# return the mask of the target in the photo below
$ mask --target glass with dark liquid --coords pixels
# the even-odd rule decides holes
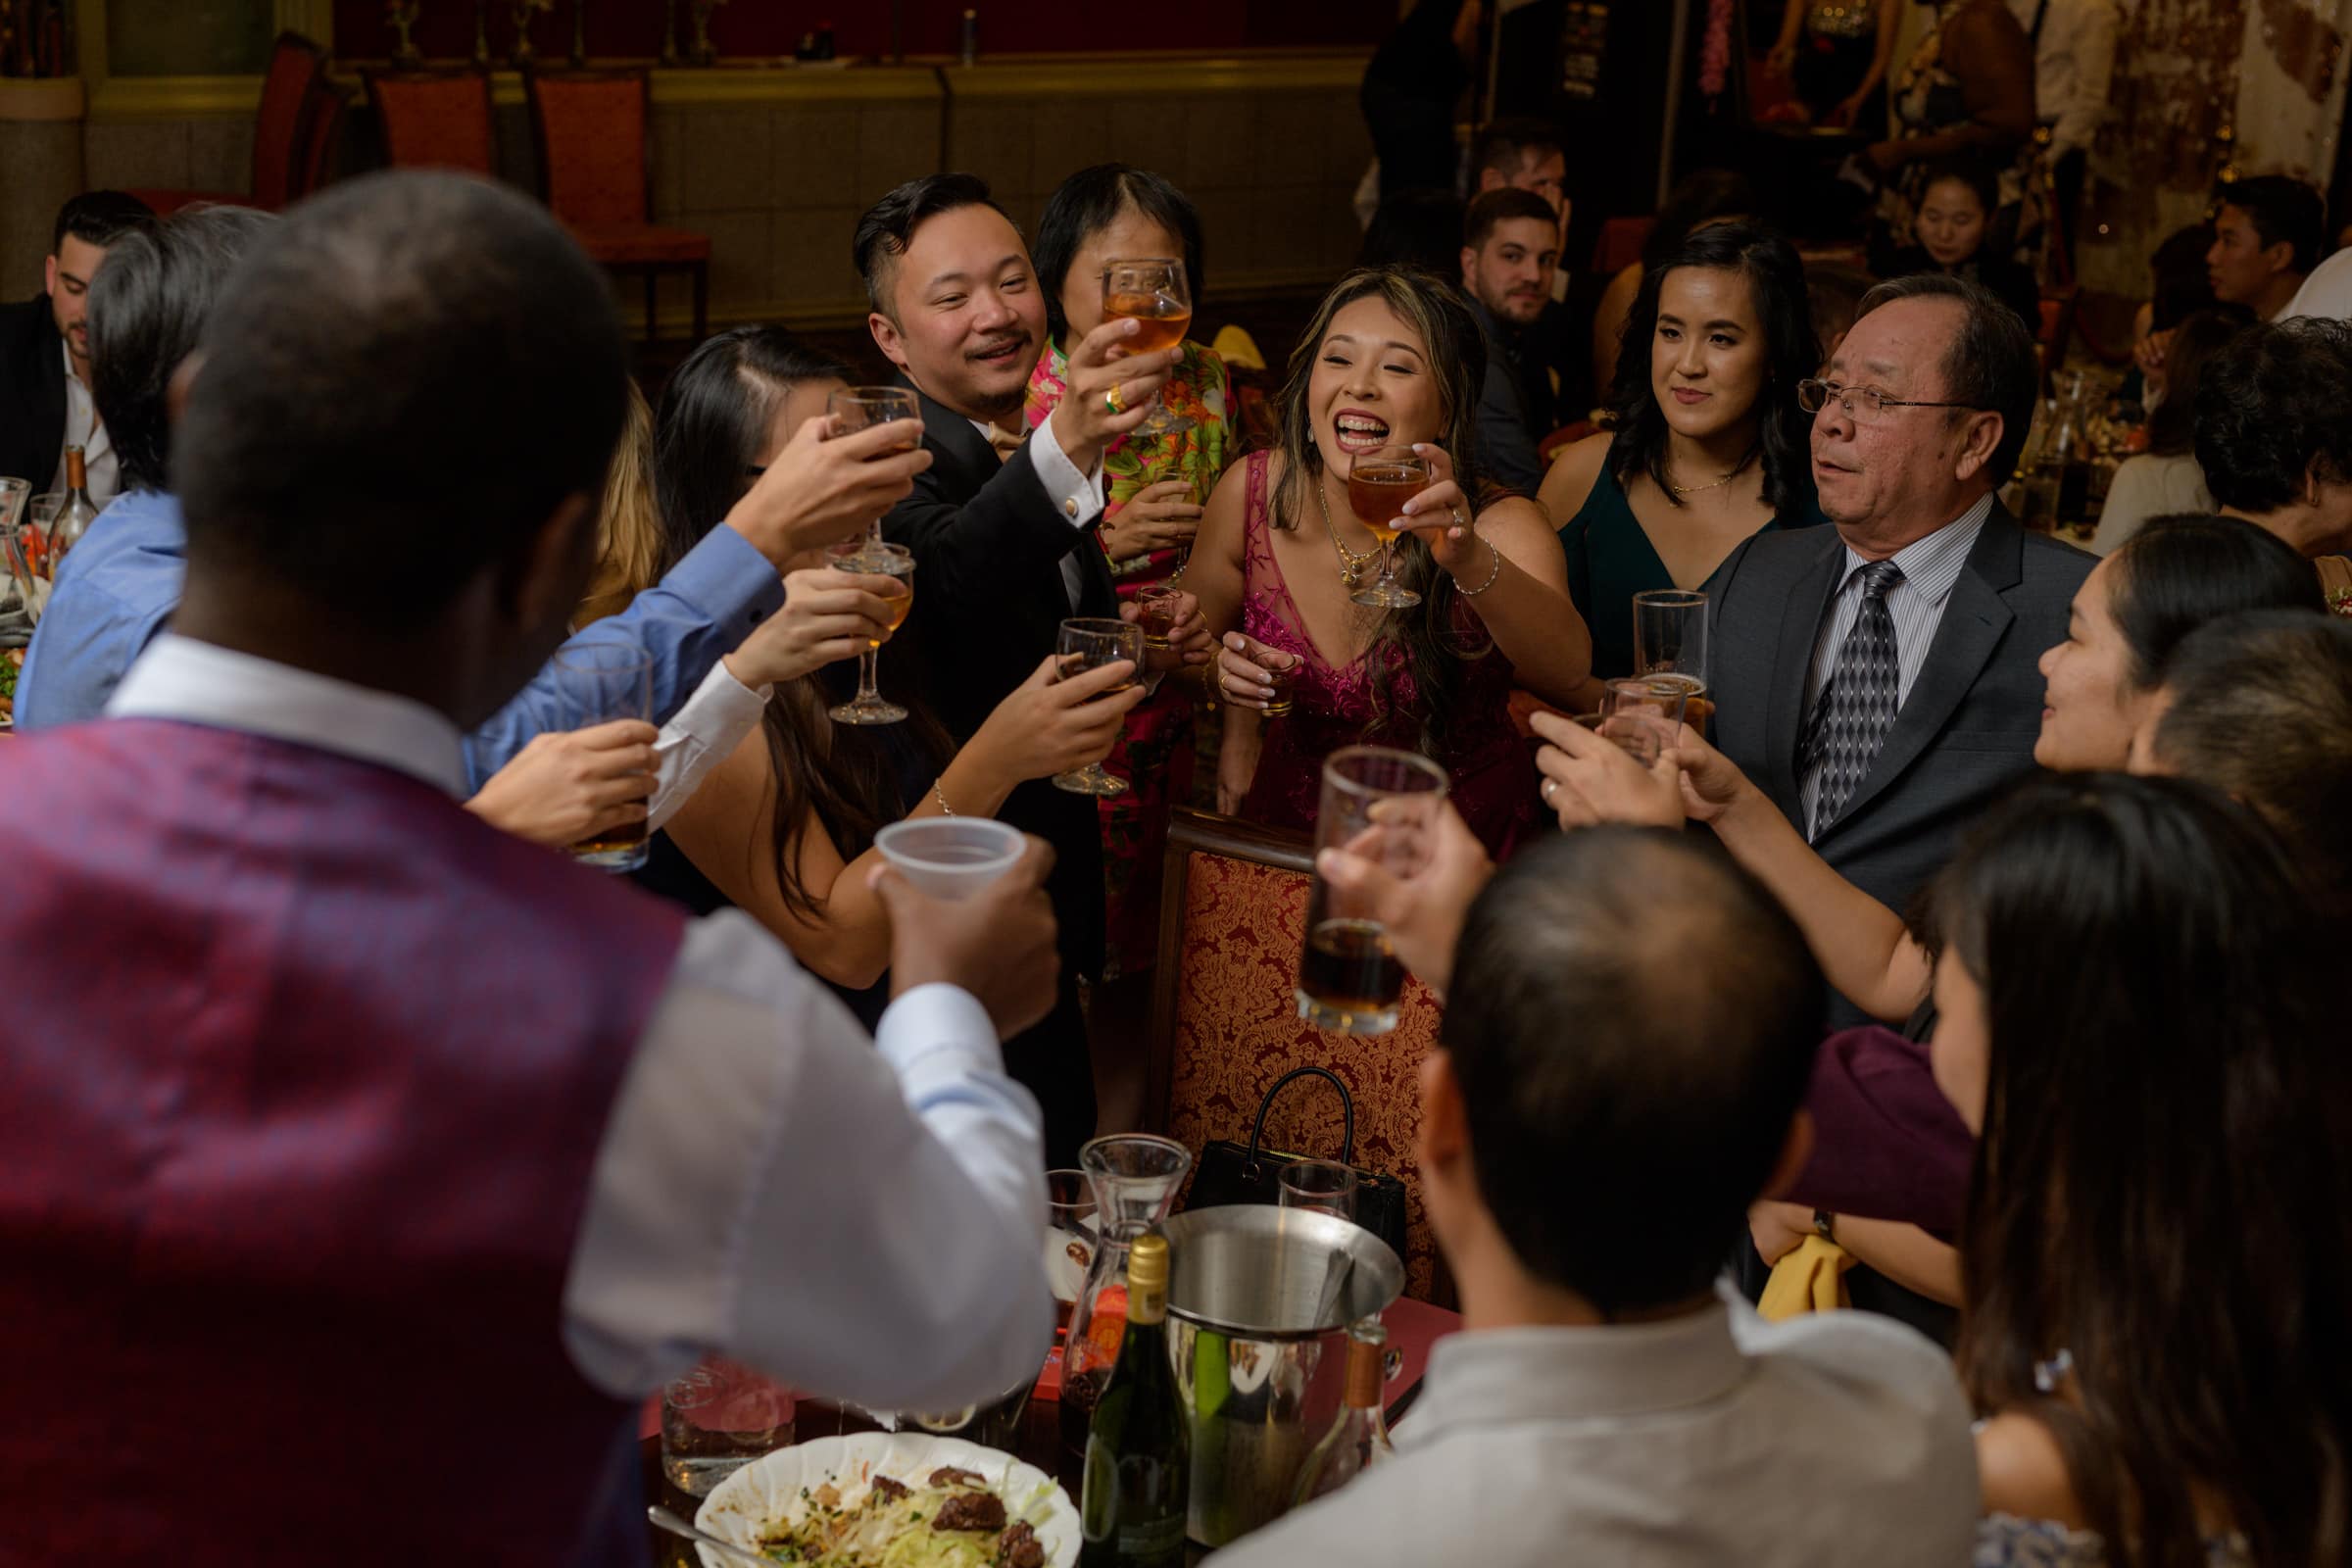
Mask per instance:
[[[1409,446],[1386,446],[1353,455],[1347,480],[1349,509],[1381,544],[1382,564],[1378,581],[1349,595],[1353,603],[1376,608],[1407,608],[1421,603],[1421,596],[1394,581],[1394,548],[1406,503],[1430,487],[1434,480],[1432,465]]]
[[[1105,698],[1127,690],[1144,677],[1145,634],[1143,626],[1117,619],[1079,617],[1061,621],[1057,645],[1062,679],[1124,660],[1133,665],[1130,678],[1102,694]],[[1104,770],[1099,760],[1083,767],[1053,775],[1052,783],[1062,790],[1099,797],[1114,796],[1128,792],[1128,782]]]
[[[567,723],[575,729],[620,720],[650,721],[652,659],[641,645],[618,634],[601,635],[595,640],[570,642],[558,651],[552,662],[560,677]],[[641,818],[592,834],[568,847],[570,855],[583,862],[615,873],[631,871],[646,863],[648,823]]]
[[[1353,747],[1334,752],[1325,764],[1316,828],[1316,850],[1337,849],[1380,862],[1393,876],[1409,877],[1423,869],[1434,850],[1436,821],[1450,784],[1446,771],[1426,757],[1389,748]],[[1395,1029],[1405,973],[1380,919],[1317,874],[1311,889],[1304,942],[1295,992],[1300,1017],[1320,1028],[1349,1034],[1380,1034]]]
[[[1105,319],[1132,318],[1140,324],[1126,346],[1133,355],[1144,355],[1174,348],[1183,341],[1193,314],[1187,270],[1182,259],[1164,258],[1111,259],[1104,268],[1102,304]],[[1163,437],[1192,427],[1195,421],[1173,415],[1156,396],[1153,411],[1133,432],[1148,438]]]
[[[826,413],[832,417],[834,435],[846,435],[877,425],[905,420],[917,421],[907,440],[891,445],[885,456],[911,451],[918,443],[920,406],[916,394],[908,388],[890,386],[853,386],[838,388],[828,395]],[[870,520],[864,539],[867,545],[879,547],[883,542],[880,514]]]

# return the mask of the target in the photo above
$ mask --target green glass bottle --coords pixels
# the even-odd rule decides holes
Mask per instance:
[[[1168,1243],[1162,1235],[1138,1237],[1128,1262],[1128,1317],[1120,1352],[1095,1410],[1089,1430],[1084,1466],[1080,1568],[1181,1568],[1185,1553],[1190,1462],[1188,1422],[1176,1387],[1165,1325],[1169,1263]]]

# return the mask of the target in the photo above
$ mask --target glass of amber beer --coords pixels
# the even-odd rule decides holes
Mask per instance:
[[[1183,341],[1193,315],[1187,269],[1182,259],[1164,258],[1111,259],[1104,265],[1102,304],[1105,319],[1132,318],[1140,325],[1126,345],[1131,354],[1140,355],[1175,348]],[[1148,440],[1193,428],[1194,421],[1169,412],[1163,398],[1155,395],[1152,412],[1135,430]]]
[[[565,645],[553,659],[562,675],[568,720],[573,729],[619,720],[650,721],[652,659],[638,643],[617,637]],[[581,861],[617,874],[643,866],[648,855],[647,822],[642,818],[603,831],[570,846],[570,854]]]
[[[1437,763],[1416,754],[1377,747],[1349,747],[1331,754],[1324,767],[1316,835],[1317,852],[1331,847],[1378,860],[1393,876],[1407,877],[1423,869],[1434,850],[1436,820],[1449,790],[1448,776]],[[1311,889],[1304,945],[1295,990],[1300,1017],[1320,1028],[1349,1034],[1383,1034],[1396,1028],[1404,971],[1380,921],[1317,873]]]

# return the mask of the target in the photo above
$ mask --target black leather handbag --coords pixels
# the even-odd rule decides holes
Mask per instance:
[[[1406,1254],[1407,1212],[1405,1188],[1397,1177],[1353,1165],[1353,1105],[1346,1084],[1334,1073],[1320,1066],[1304,1066],[1287,1073],[1269,1089],[1258,1109],[1248,1147],[1226,1140],[1209,1141],[1202,1149],[1187,1207],[1200,1208],[1230,1204],[1279,1202],[1279,1175],[1285,1166],[1310,1155],[1262,1149],[1266,1117],[1276,1098],[1297,1079],[1311,1076],[1325,1079],[1340,1096],[1344,1114],[1344,1143],[1338,1158],[1356,1172],[1354,1222],[1387,1243],[1402,1261]]]

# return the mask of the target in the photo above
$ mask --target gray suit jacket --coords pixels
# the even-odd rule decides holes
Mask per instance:
[[[2066,633],[2071,598],[2097,562],[2086,553],[2024,530],[1997,502],[1951,593],[1927,659],[1871,769],[1816,849],[1841,875],[1901,914],[1988,804],[2031,770],[2045,686],[2035,664]],[[1740,547],[1711,579],[1710,677],[1715,742],[1801,829],[1803,816],[1796,756],[1814,644],[1843,573],[1843,544],[1834,526],[1757,534]]]

